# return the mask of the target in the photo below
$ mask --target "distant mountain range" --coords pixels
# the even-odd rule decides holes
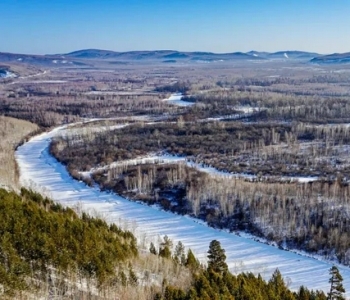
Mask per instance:
[[[325,64],[343,64],[350,63],[350,52],[346,53],[338,54],[340,53],[338,53],[316,57],[312,59],[311,60],[312,63]]]
[[[208,52],[183,52],[171,50],[147,51],[139,51],[119,52],[91,49],[81,50],[62,55],[67,58],[101,59],[135,60],[156,60],[165,61],[169,60],[194,61],[217,61],[222,60],[245,59],[257,59],[256,57],[247,53],[238,52],[221,54]]]
[[[8,53],[0,52],[0,62],[7,63],[11,63],[15,62],[20,63],[25,63],[35,65],[45,66],[52,65],[52,66],[59,65],[71,64],[78,65],[84,65],[84,63],[80,61],[76,61],[69,59],[70,60],[64,59],[64,57],[63,56],[53,55],[36,55],[20,54]]]
[[[86,49],[73,52],[63,55],[66,57],[78,58],[93,59],[99,58],[100,59],[112,59],[135,60],[144,60],[146,59],[151,60],[178,61],[176,60],[182,61],[186,60],[193,61],[205,61],[212,62],[210,61],[245,60],[288,59],[310,59],[318,56],[321,54],[298,51],[281,51],[273,53],[265,52],[252,51],[245,53],[241,52],[225,53],[199,52],[183,52],[172,50],[148,51],[117,52],[93,49]]]
[[[164,63],[198,63],[202,62],[207,63],[225,61],[255,61],[282,60],[280,61],[297,60],[303,62],[309,62],[322,64],[327,63],[350,63],[350,53],[326,55],[321,55],[317,53],[300,51],[280,51],[272,53],[268,52],[251,51],[246,53],[241,52],[225,53],[199,52],[184,52],[172,50],[138,51],[119,52],[95,49],[85,49],[64,54],[46,55],[35,55],[4,53],[0,52],[0,62],[21,62],[38,65],[65,66],[72,65],[87,66],[91,65],[93,61],[102,61],[112,64],[120,64],[152,61]]]

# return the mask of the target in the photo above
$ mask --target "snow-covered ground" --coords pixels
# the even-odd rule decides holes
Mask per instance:
[[[9,71],[5,70],[3,74],[1,71],[0,76],[0,78],[14,78],[18,76],[16,74]]]
[[[238,178],[250,180],[254,180],[258,179],[265,180],[288,181],[292,181],[304,183],[317,181],[320,177],[312,176],[294,176],[296,177],[288,176],[259,176],[251,174],[243,173],[232,173],[224,171],[221,171],[213,167],[198,163],[192,161],[183,156],[179,156],[150,154],[150,155],[133,159],[115,162],[111,163],[110,165],[99,168],[94,168],[89,172],[82,172],[80,173],[86,176],[90,176],[92,172],[98,171],[104,169],[112,168],[120,166],[127,166],[147,164],[158,164],[181,163],[185,163],[187,166],[195,168],[200,171],[207,173],[214,176],[221,176],[227,178]],[[126,125],[121,125],[115,128],[121,128]]]
[[[239,112],[239,113],[228,115],[221,116],[217,117],[204,119],[204,121],[212,121],[231,120],[236,120],[249,117],[263,110],[265,110],[265,108],[252,107],[248,106],[238,106],[234,108]]]
[[[231,271],[235,273],[245,271],[250,271],[256,274],[261,273],[264,278],[268,279],[276,268],[280,270],[292,289],[297,289],[301,284],[313,289],[321,289],[327,293],[329,289],[329,276],[328,271],[332,264],[328,262],[311,258],[287,251],[281,250],[275,247],[227,232],[213,229],[198,221],[189,217],[176,215],[156,208],[129,201],[117,195],[100,191],[95,188],[89,188],[84,183],[73,180],[62,165],[49,155],[48,148],[51,137],[59,133],[63,127],[59,127],[48,133],[44,133],[31,139],[17,150],[16,157],[20,170],[20,180],[23,185],[44,193],[61,203],[72,207],[79,206],[106,219],[132,231],[138,238],[140,243],[146,245],[152,241],[156,242],[165,234],[176,242],[181,240],[187,248],[191,248],[201,261],[205,261],[206,255],[210,241],[214,239],[219,240],[226,251],[228,265]],[[350,267],[338,266],[344,279],[344,287],[348,292],[346,296],[350,297]]]
[[[181,93],[176,93],[178,94],[173,94],[168,98],[163,100],[163,101],[167,101],[170,105],[171,104],[179,106],[190,106],[194,105],[194,103],[186,101],[181,100],[183,96]]]
[[[65,83],[69,81],[63,80],[34,80],[32,81],[28,81],[22,82],[20,83],[33,84],[37,84],[41,83],[39,84],[46,83],[51,83],[55,84],[55,83],[59,84],[60,83]]]
[[[37,73],[32,75],[24,76],[18,77],[22,79],[23,79],[35,77],[47,74],[48,72],[46,69],[45,71]]]
[[[25,76],[19,76],[19,77],[16,75],[11,77],[15,77],[19,80],[16,80],[12,82],[9,83],[9,85],[17,84],[18,82],[25,83],[27,83],[22,81],[24,79],[25,79],[41,76],[46,74],[50,71],[46,71],[45,69],[45,71],[31,75]],[[34,82],[27,82],[30,83],[38,83],[40,82],[36,82],[32,81]],[[42,82],[40,83],[44,83],[46,82]]]
[[[213,118],[208,118],[204,120],[207,121],[211,121],[215,120],[219,121],[225,119],[233,119],[231,120],[238,119],[244,117],[248,117],[253,115],[253,114],[258,112],[262,109],[257,107],[243,106],[237,106],[236,109],[242,113],[240,113],[232,115],[229,115],[221,116]],[[184,94],[180,93],[174,93],[176,94],[172,94],[169,98],[165,99],[164,98],[163,101],[167,101],[170,105],[171,104],[179,106],[191,106],[195,104],[194,102],[182,101],[183,95]]]
[[[126,124],[115,124],[117,125],[103,126],[99,126],[79,127],[75,127],[64,130],[60,132],[60,136],[65,137],[67,136],[86,135],[93,133],[106,131],[123,128],[124,127],[128,125]]]

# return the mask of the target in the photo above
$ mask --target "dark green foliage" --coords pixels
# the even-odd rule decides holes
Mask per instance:
[[[193,271],[198,269],[200,265],[199,261],[196,258],[191,250],[192,249],[189,249],[187,254],[187,258],[185,264],[189,269]]]
[[[221,246],[220,242],[216,240],[211,241],[211,242],[209,246],[208,255],[208,269],[210,269],[216,272],[220,273],[224,272],[228,270],[228,267],[226,263],[226,258],[225,251]]]
[[[279,270],[277,269],[276,269],[268,283],[269,289],[269,295],[270,299],[276,299],[276,300],[280,299],[293,300],[294,298],[293,294],[291,292],[286,286],[282,276]]]
[[[159,256],[163,257],[168,259],[171,258],[172,253],[171,252],[172,245],[173,245],[171,240],[169,239],[167,235],[165,235],[162,242],[160,243]]]
[[[154,242],[151,242],[149,250],[150,252],[151,253],[155,255],[157,255],[157,251],[153,243]]]
[[[81,219],[71,208],[65,208],[34,192],[22,189],[20,195],[0,189],[0,284],[4,286],[5,293],[10,294],[28,288],[25,280],[26,276],[46,276],[49,267],[53,267],[60,272],[74,272],[88,278],[96,278],[99,284],[103,284],[107,279],[115,276],[115,269],[119,263],[137,255],[136,238],[129,232],[124,232],[114,225],[108,226],[105,221],[83,214]]]
[[[318,291],[314,292],[302,287],[298,293],[291,292],[285,284],[277,269],[269,282],[264,281],[260,276],[257,277],[251,273],[243,273],[235,276],[228,272],[220,274],[212,270],[208,270],[194,276],[194,280],[190,288],[185,292],[169,286],[166,287],[163,295],[159,293],[154,299],[171,300],[231,300],[281,300],[325,300],[327,299],[324,293]]]
[[[181,264],[184,265],[186,264],[185,248],[181,241],[179,241],[175,248],[174,255],[174,257],[173,257],[176,262]]]
[[[126,286],[127,284],[127,278],[125,274],[121,269],[118,273],[118,279],[119,283],[123,286]]]
[[[342,284],[343,279],[337,267],[333,265],[329,272],[331,277],[329,280],[330,285],[331,283],[330,291],[328,294],[328,299],[331,300],[345,300],[345,298],[343,294],[345,293],[345,290]]]
[[[191,285],[186,291],[182,291],[169,285],[163,288],[163,293],[158,293],[153,299],[170,300],[267,300],[327,300],[323,292],[315,291],[309,291],[306,287],[301,287],[298,293],[294,293],[289,290],[284,281],[280,272],[276,270],[268,282],[264,281],[260,275],[256,276],[251,273],[244,273],[234,276],[228,271],[226,266],[223,273],[221,268],[216,267],[212,263],[206,270],[202,270],[193,275],[193,281]],[[222,255],[224,252],[217,240],[211,242],[209,252],[215,254],[214,257],[221,256],[221,262],[224,260]],[[189,251],[188,257],[192,257],[193,253]],[[197,259],[193,258],[194,262]]]
[[[138,279],[136,275],[131,266],[129,266],[129,280],[128,280],[130,285],[136,286],[138,282]]]

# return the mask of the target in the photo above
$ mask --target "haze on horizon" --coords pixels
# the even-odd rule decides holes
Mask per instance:
[[[75,50],[91,48],[117,51],[170,49],[184,51],[232,52],[239,51],[246,52],[252,50],[273,52],[283,50],[298,50],[322,53],[350,52],[350,42],[347,38],[350,26],[348,15],[350,11],[350,2],[346,0],[310,0],[306,2],[301,0],[285,1],[269,0],[263,1],[201,0],[187,1],[183,0],[171,1],[150,0],[146,2],[138,0],[77,0],[73,2],[66,0],[52,1],[30,0],[1,0],[0,5],[0,52],[42,54],[67,53]]]

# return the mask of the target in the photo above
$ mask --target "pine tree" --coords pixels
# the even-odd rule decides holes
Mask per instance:
[[[186,261],[185,252],[185,248],[181,241],[179,241],[175,248],[174,255],[174,259],[176,262],[184,265]]]
[[[138,280],[137,276],[133,270],[131,264],[129,267],[129,280],[128,280],[130,285],[136,286],[138,282]]]
[[[149,250],[150,252],[151,253],[155,255],[157,255],[157,251],[153,243],[154,242],[151,242]]]
[[[279,270],[277,269],[276,269],[268,283],[269,289],[269,299],[282,299],[286,300],[295,299],[290,291],[286,286],[282,276]]]
[[[170,259],[172,254],[171,252],[171,249],[173,245],[171,240],[166,234],[163,239],[163,242],[160,243],[159,256]]]
[[[199,268],[200,265],[198,260],[196,258],[191,250],[192,249],[189,249],[187,254],[187,258],[185,264],[185,266],[189,268],[190,270],[194,271]]]
[[[331,277],[329,280],[330,285],[331,283],[330,291],[328,294],[328,299],[331,300],[345,300],[345,298],[343,295],[344,292],[345,294],[345,290],[342,284],[343,279],[337,267],[333,265],[329,272]]]
[[[221,246],[220,242],[216,240],[211,241],[211,242],[209,246],[208,255],[208,269],[210,269],[216,272],[221,273],[227,271],[228,271],[228,267],[226,263],[226,258],[225,251]]]

